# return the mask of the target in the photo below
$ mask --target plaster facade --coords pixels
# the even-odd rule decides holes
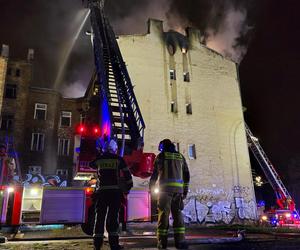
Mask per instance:
[[[230,223],[235,220],[246,219],[256,219],[256,205],[249,157],[245,132],[243,115],[236,64],[204,46],[200,42],[201,33],[197,30],[189,29],[187,38],[175,32],[164,33],[160,21],[150,20],[148,34],[144,35],[120,36],[118,40],[121,51],[133,83],[138,102],[146,124],[145,137],[145,152],[152,152],[159,153],[157,149],[159,141],[165,138],[170,138],[178,146],[180,151],[187,159],[191,174],[191,180],[189,197],[187,201],[188,205],[185,212],[187,220],[206,222],[221,222]],[[136,180],[136,185],[140,186],[147,185],[147,181]],[[195,151],[191,151],[193,144]],[[188,154],[189,148],[192,156]],[[188,73],[189,79],[185,78]]]

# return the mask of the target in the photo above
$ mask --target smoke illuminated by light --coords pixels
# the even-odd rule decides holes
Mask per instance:
[[[54,89],[57,89],[59,84],[62,83],[62,82],[66,68],[67,63],[69,59],[70,55],[77,40],[88,18],[90,13],[90,10],[82,10],[82,11],[78,13],[77,20],[78,18],[82,21],[79,27],[74,36],[70,42],[65,50],[62,61],[61,60],[60,66],[54,85]],[[83,16],[83,21],[82,19]]]

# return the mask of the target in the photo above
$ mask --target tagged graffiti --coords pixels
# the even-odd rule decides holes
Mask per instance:
[[[40,174],[26,174],[25,179],[22,183],[24,186],[28,186],[34,184],[39,184],[43,186],[49,186],[66,187],[67,185],[67,181],[56,175],[44,176]],[[15,175],[14,180],[17,182],[19,182],[19,177]]]
[[[250,189],[241,187],[240,186],[237,190],[236,186],[231,192],[227,193],[222,189],[211,190],[214,192],[210,192],[207,188],[201,191],[197,190],[195,193],[191,193],[185,202],[186,203],[185,207],[183,211],[184,217],[185,222],[190,223],[190,222],[207,223],[222,223],[229,224],[234,221],[247,220],[257,220],[256,206],[256,202],[252,200],[246,200]],[[234,197],[238,194],[241,197]]]

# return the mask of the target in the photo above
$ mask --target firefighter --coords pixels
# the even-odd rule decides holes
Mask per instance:
[[[166,249],[167,247],[169,222],[169,214],[172,213],[175,245],[176,249],[188,249],[188,246],[185,240],[185,228],[181,210],[183,210],[183,201],[186,197],[188,192],[189,178],[190,180],[189,170],[184,156],[176,151],[173,143],[169,139],[165,139],[159,143],[159,150],[161,151],[156,158],[154,165],[154,170],[150,180],[150,190],[153,191],[158,179],[158,186],[159,190],[157,206],[158,204],[158,214],[157,237],[158,242],[157,245],[158,249]]]
[[[132,176],[122,157],[116,155],[118,147],[117,144],[114,140],[110,140],[103,149],[103,154],[97,156],[95,160],[90,163],[90,167],[97,169],[97,182],[95,194],[96,201],[95,212],[96,212],[94,230],[93,234],[94,248],[96,250],[100,250],[103,243],[105,217],[107,214],[106,223],[106,229],[108,233],[110,246],[112,250],[116,250],[123,249],[123,247],[119,245],[119,237],[118,233],[119,225],[118,217],[122,198],[124,194],[129,192],[133,185]],[[121,175],[124,178],[126,185],[122,185],[120,179]]]

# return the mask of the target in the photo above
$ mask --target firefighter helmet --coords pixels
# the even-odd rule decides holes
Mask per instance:
[[[104,151],[108,152],[115,153],[117,152],[118,148],[117,142],[115,140],[111,139],[105,146]]]

